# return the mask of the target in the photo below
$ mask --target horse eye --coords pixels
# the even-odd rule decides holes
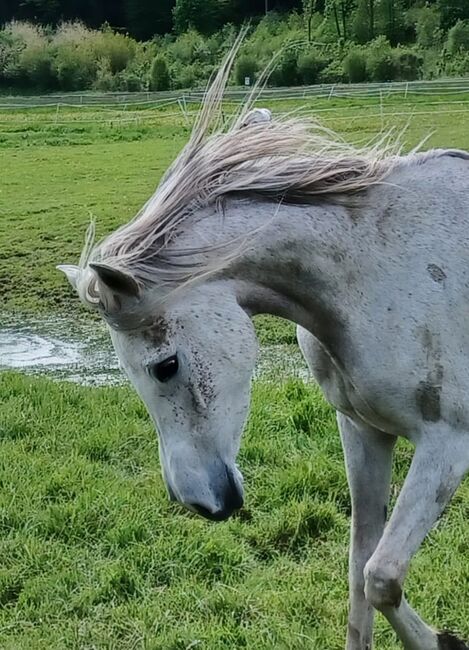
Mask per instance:
[[[151,376],[163,383],[168,381],[177,373],[179,366],[177,355],[172,355],[164,360],[151,366],[150,371]]]

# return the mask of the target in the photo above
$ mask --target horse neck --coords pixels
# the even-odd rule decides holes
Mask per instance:
[[[308,329],[321,340],[329,338],[339,319],[339,313],[346,298],[343,294],[347,275],[351,273],[353,264],[353,223],[346,207],[324,203],[314,206],[301,206],[283,205],[279,207],[267,202],[252,201],[227,205],[223,222],[225,230],[229,230],[229,237],[239,238],[251,232],[247,237],[250,241],[226,271],[226,275],[235,282],[239,302],[249,313],[268,313],[284,317]],[[212,232],[217,232],[217,226],[213,224]]]

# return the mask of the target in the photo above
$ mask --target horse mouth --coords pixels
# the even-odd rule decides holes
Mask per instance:
[[[227,520],[235,511],[242,507],[243,503],[242,497],[238,506],[234,507],[229,506],[221,510],[213,512],[202,506],[198,504],[189,504],[190,509],[205,518],[209,520],[218,522]]]

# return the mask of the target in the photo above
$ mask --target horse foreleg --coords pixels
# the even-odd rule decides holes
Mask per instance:
[[[393,449],[395,442],[395,438],[376,431],[362,424],[358,425],[345,415],[338,413],[338,421],[345,457],[346,467],[352,502],[352,519],[349,566],[349,575],[350,605],[347,636],[347,650],[370,650],[372,646],[373,617],[374,609],[365,598],[364,567],[374,551],[381,537],[385,523],[390,485]]]
[[[402,595],[402,585],[411,560],[429,531],[445,508],[469,467],[469,442],[466,435],[447,429],[434,430],[433,425],[424,431],[416,447],[412,464],[389,522],[375,551],[365,567],[365,593],[368,601],[386,616],[407,650],[469,650],[467,646],[448,633],[439,633],[427,625],[409,606]]]

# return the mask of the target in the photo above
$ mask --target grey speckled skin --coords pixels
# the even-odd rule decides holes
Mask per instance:
[[[449,501],[469,467],[469,195],[469,161],[454,152],[399,166],[383,183],[348,201],[279,206],[259,198],[227,199],[222,214],[211,207],[189,223],[176,242],[182,246],[213,245],[261,229],[244,242],[238,255],[215,274],[174,293],[158,308],[165,289],[156,285],[142,292],[120,274],[94,268],[102,305],[113,305],[113,313],[105,314],[119,359],[155,421],[159,432],[161,461],[170,495],[190,508],[214,519],[223,519],[242,503],[242,478],[235,461],[249,404],[250,379],[255,363],[256,343],[250,316],[260,312],[281,315],[297,323],[300,346],[327,398],[337,410],[353,504],[350,564],[350,612],[346,650],[371,649],[373,613],[376,608],[384,614],[407,650],[460,650],[468,647],[447,633],[439,634],[422,621],[405,600],[402,589],[411,559]],[[396,505],[385,527],[393,448],[396,436],[404,436],[415,445],[414,459]],[[159,383],[151,372],[155,364],[177,353],[179,372],[166,383]],[[79,271],[63,267],[73,284]]]

